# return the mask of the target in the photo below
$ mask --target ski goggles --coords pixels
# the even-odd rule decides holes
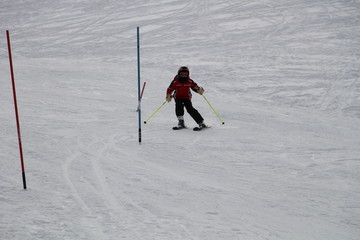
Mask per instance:
[[[179,75],[181,77],[188,77],[189,75],[189,73],[187,72],[180,72]]]

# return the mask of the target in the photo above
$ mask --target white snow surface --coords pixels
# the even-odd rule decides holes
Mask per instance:
[[[0,240],[127,239],[169,239],[314,240],[360,240],[360,0],[354,0],[190,0],[186,1],[166,0],[96,0],[0,0],[1,35],[0,44]],[[192,79],[204,88],[206,97],[225,121],[223,126],[203,98],[194,92],[193,104],[203,116],[210,129],[199,132],[191,131],[197,125],[186,113],[185,118],[188,129],[177,131],[171,129],[177,122],[174,111],[174,102],[168,103],[142,128],[143,142],[138,144],[136,26],[141,31],[141,83],[147,82],[142,104],[142,119],[146,119],[164,102],[166,89],[181,65],[190,67]],[[10,29],[28,189],[23,190],[5,30]]]

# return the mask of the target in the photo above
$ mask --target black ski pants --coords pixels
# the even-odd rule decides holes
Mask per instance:
[[[190,99],[175,99],[175,108],[176,116],[183,116],[184,114],[184,106],[190,115],[198,124],[202,123],[204,119],[203,118],[200,114],[192,105],[192,103]]]

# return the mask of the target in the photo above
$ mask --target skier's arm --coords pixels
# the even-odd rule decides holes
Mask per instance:
[[[174,90],[174,84],[175,80],[173,81],[172,81],[166,92],[166,101],[169,102],[170,102],[172,97],[171,96],[171,95]]]
[[[192,90],[200,94],[201,96],[204,92],[204,89],[196,84],[192,79],[191,82],[192,80],[191,88]]]

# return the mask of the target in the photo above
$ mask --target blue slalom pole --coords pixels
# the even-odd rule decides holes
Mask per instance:
[[[138,70],[138,107],[138,136],[139,144],[140,144],[142,140],[141,137],[141,101],[140,84],[140,36],[139,27],[137,27],[137,52]]]

